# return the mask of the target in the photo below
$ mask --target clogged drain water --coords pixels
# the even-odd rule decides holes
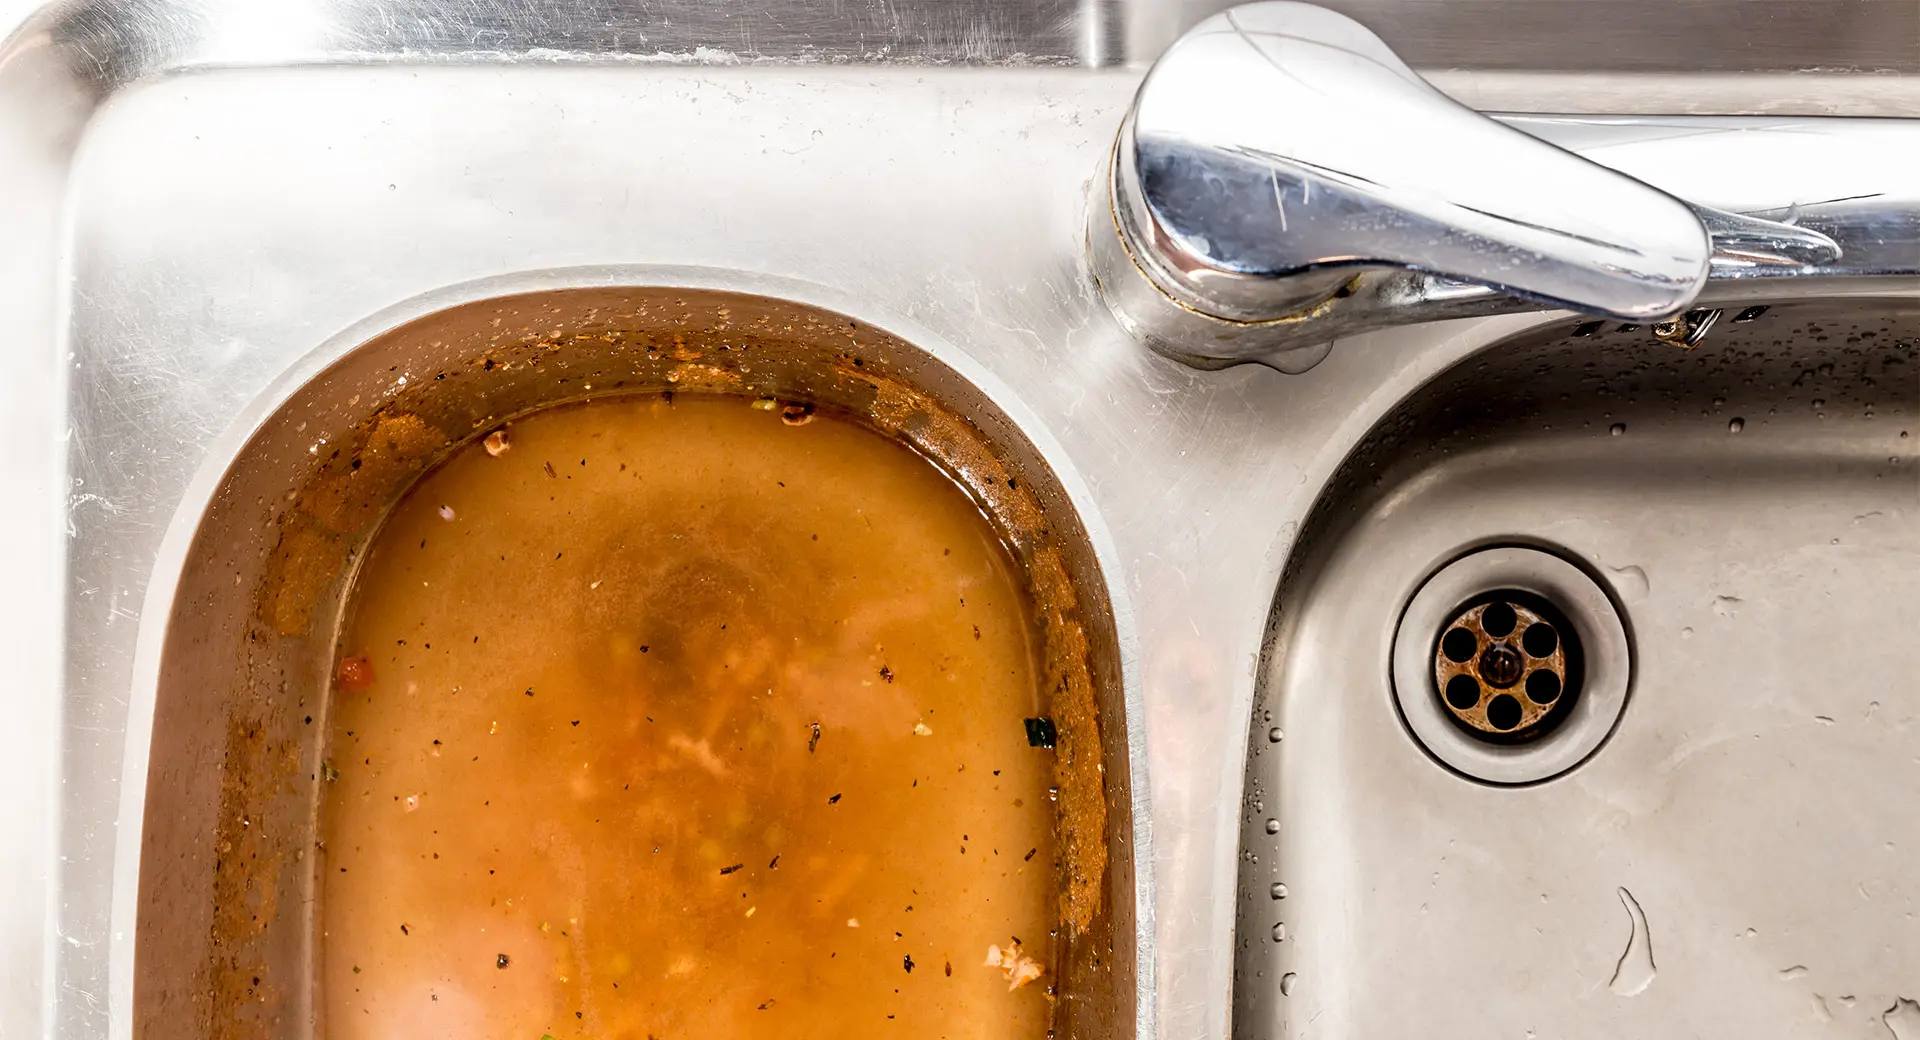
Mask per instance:
[[[472,443],[413,489],[382,528],[358,577],[342,639],[322,807],[323,1030],[327,1036],[784,1037],[859,1035],[1041,1037],[1048,1026],[1050,973],[1011,989],[1049,959],[1057,914],[1052,752],[1031,747],[1023,720],[1049,713],[1039,688],[1031,614],[1017,570],[986,519],[947,476],[898,443],[834,416],[756,409],[740,398],[621,399],[533,414],[487,444]],[[990,944],[1008,965],[983,966]]]

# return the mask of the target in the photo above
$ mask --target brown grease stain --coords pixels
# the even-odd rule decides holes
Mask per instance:
[[[358,429],[346,450],[332,449],[318,476],[295,498],[294,507],[280,521],[280,541],[272,554],[263,584],[264,613],[278,635],[295,636],[308,631],[311,606],[340,575],[342,540],[371,523],[395,493],[407,484],[445,443],[445,437],[413,414],[384,414],[369,426]]]

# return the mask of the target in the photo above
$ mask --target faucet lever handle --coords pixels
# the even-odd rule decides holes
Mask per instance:
[[[1423,81],[1366,28],[1342,15],[1301,2],[1260,2],[1233,8],[1202,21],[1173,45],[1149,72],[1121,129],[1113,164],[1113,215],[1128,254],[1160,291],[1200,314],[1237,323],[1269,322],[1304,312],[1336,295],[1361,268],[1405,269],[1620,320],[1645,321],[1683,311],[1706,283],[1712,246],[1701,221],[1687,205],[1651,186],[1521,132],[1451,100]]]

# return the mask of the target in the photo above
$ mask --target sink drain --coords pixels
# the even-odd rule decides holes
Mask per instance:
[[[1553,605],[1520,590],[1504,589],[1491,594],[1456,615],[1439,636],[1434,649],[1434,687],[1448,713],[1472,735],[1495,742],[1520,743],[1541,737],[1566,717],[1577,700],[1581,676],[1578,640],[1570,625]]]
[[[1412,735],[1439,761],[1466,776],[1495,784],[1526,784],[1555,777],[1586,760],[1610,735],[1626,704],[1631,665],[1625,627],[1611,598],[1586,572],[1558,556],[1537,549],[1512,547],[1477,551],[1445,565],[1422,586],[1404,609],[1395,639],[1392,666],[1395,700]]]

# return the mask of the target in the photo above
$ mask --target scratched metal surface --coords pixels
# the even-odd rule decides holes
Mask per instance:
[[[0,773],[0,1035],[94,1037],[130,1031],[130,927],[152,666],[177,547],[199,506],[189,495],[271,382],[331,334],[422,293],[457,282],[579,264],[686,265],[809,284],[848,311],[937,337],[1010,385],[1085,488],[1084,513],[1111,543],[1141,684],[1154,892],[1143,912],[1141,1035],[1225,1036],[1241,757],[1266,614],[1294,530],[1347,447],[1414,385],[1479,345],[1539,320],[1520,318],[1356,338],[1303,378],[1252,368],[1199,374],[1130,343],[1092,296],[1082,258],[1088,184],[1146,58],[1206,6],[1086,3],[703,5],[545,4],[84,0],[37,13],[0,47],[0,300],[11,320],[0,397],[0,566],[13,591],[0,605],[10,742]],[[1699,44],[1640,44],[1664,55],[1602,92],[1581,77],[1530,77],[1525,69],[1573,60],[1574,47],[1534,49],[1519,67],[1467,29],[1408,29],[1473,100],[1517,109],[1574,96],[1594,110],[1632,110],[1654,95],[1764,112],[1780,103],[1780,81],[1735,72],[1906,66],[1859,41],[1900,26],[1905,4],[1860,4],[1869,28],[1818,36],[1815,61],[1686,63]],[[1791,105],[1814,110],[1899,110],[1913,94],[1905,78],[1797,76]],[[1440,4],[1366,5],[1370,19],[1433,17]]]

